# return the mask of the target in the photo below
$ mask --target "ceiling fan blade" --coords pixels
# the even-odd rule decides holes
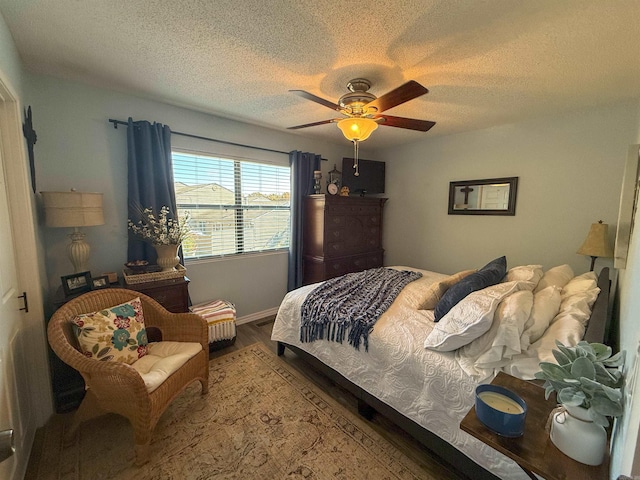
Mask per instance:
[[[303,90],[290,90],[288,91],[294,93],[299,96],[312,101],[329,108],[333,110],[340,111],[342,110],[339,105],[322,98],[310,93]]]
[[[341,119],[328,119],[330,120],[325,120],[323,121],[306,124],[294,126],[292,127],[287,127],[287,129],[299,129],[304,128],[321,125],[325,124],[332,123],[339,121]]]
[[[376,107],[378,112],[382,112],[425,94],[428,93],[428,89],[415,81],[412,80],[387,93],[367,104],[366,107]]]
[[[436,123],[432,121],[421,120],[399,117],[384,115],[375,115],[374,119],[380,118],[384,120],[379,122],[380,125],[415,130],[425,132],[431,129]]]

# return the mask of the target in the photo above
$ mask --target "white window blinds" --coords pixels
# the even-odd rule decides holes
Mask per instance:
[[[190,218],[189,225],[193,232],[190,238],[182,244],[185,258],[190,259],[282,249],[289,247],[290,217],[290,168],[263,163],[180,152],[172,152],[176,198],[180,217],[189,212]]]

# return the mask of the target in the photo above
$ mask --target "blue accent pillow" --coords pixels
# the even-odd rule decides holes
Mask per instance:
[[[444,294],[436,306],[434,313],[435,317],[433,321],[437,322],[453,308],[458,303],[471,293],[499,283],[505,275],[507,270],[506,257],[502,256],[492,261],[476,272],[464,278],[449,288]]]

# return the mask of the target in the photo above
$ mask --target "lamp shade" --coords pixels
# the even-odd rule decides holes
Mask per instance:
[[[363,141],[367,139],[374,130],[378,128],[378,125],[373,119],[355,117],[353,118],[347,118],[340,120],[337,124],[346,138],[351,141]]]
[[[102,225],[105,224],[102,205],[103,193],[89,193],[73,191],[68,192],[41,192],[43,199],[46,221],[46,226],[53,227],[78,227]]]
[[[613,250],[609,242],[608,235],[608,225],[601,222],[591,224],[589,232],[584,242],[577,252],[578,254],[595,257],[613,257]]]

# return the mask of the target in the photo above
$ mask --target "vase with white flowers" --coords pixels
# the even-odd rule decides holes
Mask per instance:
[[[128,228],[139,238],[144,241],[151,243],[154,247],[158,255],[157,264],[165,271],[174,270],[176,265],[179,264],[178,249],[182,242],[191,235],[191,231],[188,226],[189,217],[188,213],[181,218],[175,219],[170,216],[170,210],[168,206],[162,206],[157,216],[153,209],[149,207],[139,210],[138,215],[139,219],[135,222],[128,218]]]
[[[552,412],[550,437],[552,441],[563,453],[580,462],[590,465],[600,465],[604,459],[607,437],[604,427],[609,425],[608,417],[617,417],[623,414],[623,400],[622,389],[624,380],[620,367],[624,358],[622,352],[612,355],[611,347],[598,343],[580,342],[574,347],[568,347],[557,341],[558,350],[552,351],[557,363],[540,362],[541,371],[535,374],[536,379],[545,380],[545,397],[548,398],[553,391],[557,391],[557,401],[562,405]]]

